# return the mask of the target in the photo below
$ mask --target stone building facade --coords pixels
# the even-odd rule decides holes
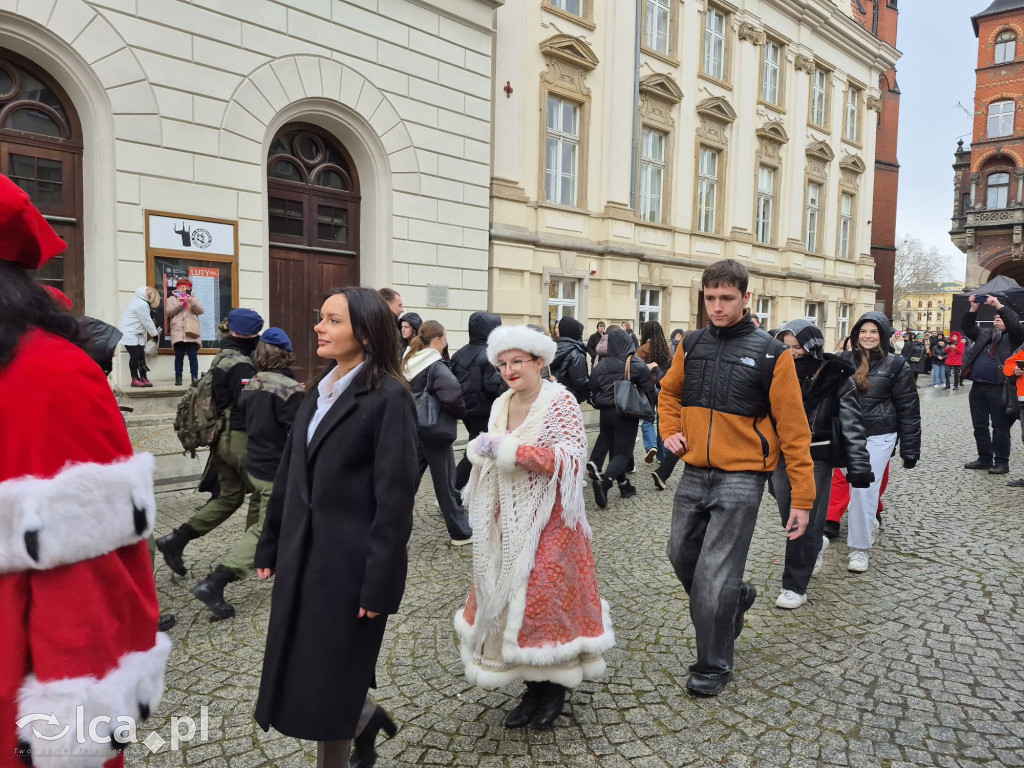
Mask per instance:
[[[954,197],[951,236],[953,241],[967,256],[966,285],[975,288],[996,275],[1006,275],[1024,284],[1024,174],[1024,41],[1024,0],[995,0],[971,19],[978,42],[974,123],[971,146],[966,149],[959,141],[954,163]]]
[[[216,321],[234,305],[252,307],[294,336],[302,373],[314,364],[312,324],[326,290],[343,283],[396,287],[410,309],[423,309],[452,329],[455,345],[470,313],[487,305],[492,56],[496,0],[193,0],[0,0],[0,170],[25,187],[71,247],[41,277],[73,297],[77,311],[115,323],[135,288],[149,283],[164,292],[179,274],[193,275],[213,311],[203,331],[204,347],[216,347]],[[157,382],[170,378],[169,360],[161,355],[153,370]]]
[[[953,297],[963,292],[964,282],[953,281],[940,283],[916,284],[909,286],[901,298],[899,306],[895,307],[892,315],[895,329],[921,332],[922,331],[940,331],[947,335],[951,332]]]
[[[490,288],[492,308],[508,319],[552,322],[566,313],[579,317],[590,329],[598,322],[659,320],[665,328],[693,328],[704,323],[699,275],[707,264],[727,256],[741,260],[751,270],[752,309],[769,326],[798,317],[810,317],[823,326],[830,344],[864,311],[875,307],[876,289],[871,226],[880,78],[893,68],[899,53],[854,15],[854,4],[816,0],[795,4],[786,0],[602,3],[591,0],[547,0],[506,5],[498,11],[495,71]]]

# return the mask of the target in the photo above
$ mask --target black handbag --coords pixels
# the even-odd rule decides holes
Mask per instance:
[[[444,409],[440,401],[432,392],[432,385],[435,367],[440,361],[433,364],[428,371],[427,380],[423,390],[415,396],[417,416],[418,435],[421,442],[432,444],[442,444],[455,442],[457,432],[457,424],[455,418]]]
[[[1010,425],[1011,425],[1021,417],[1021,404],[1018,398],[1016,383],[1016,377],[1012,380],[1008,380],[1004,381],[1002,393],[1002,409],[1005,417]]]
[[[642,421],[647,421],[654,418],[654,409],[650,401],[645,395],[641,394],[636,386],[630,381],[630,364],[633,356],[629,355],[626,360],[625,369],[625,378],[614,383],[613,394],[616,411],[621,416]]]

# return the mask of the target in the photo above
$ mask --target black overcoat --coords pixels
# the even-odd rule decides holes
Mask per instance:
[[[364,369],[324,415],[307,447],[306,435],[317,404],[318,391],[310,391],[299,410],[285,448],[255,558],[256,568],[276,568],[263,669],[255,715],[259,726],[304,740],[329,741],[352,739],[367,691],[374,683],[375,667],[388,615],[398,611],[406,582],[407,554],[418,475],[416,455],[417,430],[414,400],[404,383],[386,376],[378,388],[369,388]],[[373,619],[356,618],[360,607],[383,615]]]

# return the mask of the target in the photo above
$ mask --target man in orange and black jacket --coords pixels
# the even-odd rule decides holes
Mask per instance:
[[[800,537],[806,528],[815,493],[810,433],[792,355],[785,346],[755,326],[745,308],[749,300],[747,269],[732,259],[709,265],[702,277],[705,307],[711,323],[678,347],[671,369],[662,380],[659,401],[660,432],[666,448],[682,458],[687,467],[675,494],[668,556],[690,599],[690,612],[696,635],[697,661],[690,668],[687,690],[697,695],[712,696],[721,692],[732,677],[734,644],[743,627],[743,616],[756,599],[756,589],[741,579],[766,481],[783,456],[792,488],[792,507],[786,528],[789,540]]]

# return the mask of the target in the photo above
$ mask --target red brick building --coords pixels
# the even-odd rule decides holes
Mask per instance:
[[[978,42],[973,140],[968,150],[959,142],[953,167],[955,194],[951,235],[954,244],[967,254],[966,286],[975,287],[1001,273],[1024,284],[1024,264],[1021,260],[1024,219],[1024,118],[1021,114],[1024,98],[1024,0],[996,0],[971,19]]]
[[[896,234],[896,220],[899,168],[897,157],[897,146],[900,96],[895,69],[890,69],[879,80],[881,107],[878,113],[875,166],[871,253],[875,261],[874,279],[879,286],[876,305],[888,315],[892,317]],[[883,42],[896,46],[898,19],[897,0],[850,0],[854,17]]]

